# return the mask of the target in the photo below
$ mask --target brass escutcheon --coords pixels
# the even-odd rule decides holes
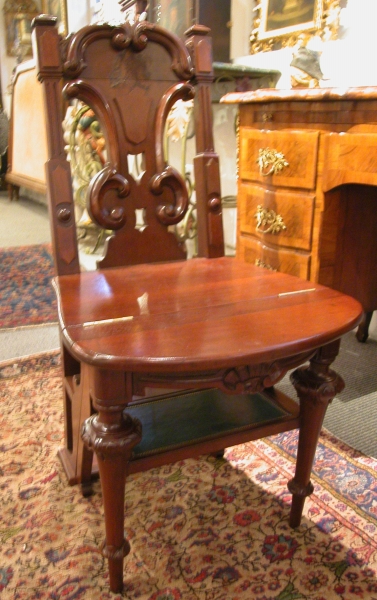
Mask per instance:
[[[274,211],[265,209],[262,205],[258,205],[257,210],[254,216],[257,222],[256,225],[256,231],[263,233],[279,234],[282,230],[286,230],[286,226],[282,217]]]
[[[262,114],[262,121],[265,122],[269,122],[273,120],[273,116],[272,113],[267,112],[266,114],[266,112]]]
[[[259,149],[257,163],[259,167],[259,171],[262,176],[267,176],[279,173],[285,167],[289,166],[289,164],[285,158],[284,154],[274,149],[267,148]]]
[[[255,265],[262,268],[265,268],[272,271],[277,271],[277,269],[262,261],[261,259],[257,258],[255,261]]]

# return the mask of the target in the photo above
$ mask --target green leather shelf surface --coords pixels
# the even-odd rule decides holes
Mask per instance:
[[[224,434],[240,431],[284,418],[289,414],[265,396],[259,393],[253,394],[228,395],[217,390],[212,389],[184,394],[177,396],[153,400],[134,406],[127,407],[127,413],[141,421],[143,429],[141,442],[134,448],[133,455],[135,459],[147,455],[212,438]]]

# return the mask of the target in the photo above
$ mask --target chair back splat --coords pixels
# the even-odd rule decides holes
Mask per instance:
[[[296,528],[301,522],[305,498],[313,492],[310,476],[319,434],[328,404],[345,384],[330,367],[338,353],[341,336],[356,326],[362,315],[361,305],[352,298],[318,284],[261,268],[224,255],[219,170],[219,161],[213,147],[211,105],[212,58],[209,30],[199,24],[188,30],[185,42],[156,25],[138,20],[133,24],[88,26],[63,40],[57,33],[56,18],[43,15],[34,21],[32,33],[38,76],[43,85],[49,158],[45,166],[56,273],[53,283],[57,294],[62,356],[65,432],[65,443],[59,454],[70,484],[81,483],[84,495],[90,493],[92,477],[100,475],[104,507],[106,538],[103,551],[108,560],[110,588],[114,593],[123,591],[123,559],[131,547],[123,535],[126,474],[209,453],[219,455],[226,447],[297,428],[299,435],[295,476],[287,483],[293,498],[288,523]],[[87,207],[92,220],[109,235],[97,270],[80,270],[70,165],[66,158],[62,124],[67,105],[77,100],[94,110],[105,139],[106,158],[88,186]],[[183,175],[168,162],[165,145],[167,121],[171,109],[178,101],[193,102],[196,148],[194,165],[198,243],[197,257],[187,261],[185,248],[174,230],[188,212],[189,196]],[[299,403],[273,386],[292,368],[291,380],[299,398]],[[219,553],[219,566],[225,560]]]
[[[77,272],[78,261],[69,165],[66,161],[63,136],[56,113],[62,104],[59,99],[61,82],[66,100],[78,99],[91,107],[101,123],[106,142],[107,164],[92,180],[89,188],[88,203],[91,217],[98,225],[112,232],[100,267],[116,266],[181,259],[185,258],[185,249],[170,227],[182,221],[188,207],[188,192],[184,178],[175,168],[167,163],[164,153],[165,126],[170,109],[179,100],[194,100],[194,112],[197,154],[194,161],[196,201],[199,215],[198,256],[214,257],[223,255],[223,240],[218,157],[213,148],[210,86],[213,78],[211,48],[208,28],[196,25],[188,32],[186,46],[176,36],[154,24],[143,22],[121,26],[103,25],[85,27],[61,46],[62,54],[58,53],[58,33],[51,18],[38,18],[35,38],[38,49],[38,78],[43,81],[47,103],[47,117],[52,126],[48,129],[49,159],[47,170],[52,205],[56,213],[53,232],[55,244],[65,251],[66,256],[57,260],[58,274]],[[130,173],[130,157],[141,157],[144,171],[138,180]],[[136,211],[141,211],[144,226],[136,228]]]

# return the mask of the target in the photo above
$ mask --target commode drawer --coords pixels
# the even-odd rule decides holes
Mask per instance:
[[[377,137],[376,133],[331,133],[324,136],[325,147],[325,153],[323,179],[322,187],[324,191],[328,191],[342,184],[349,184],[351,183],[377,186]]]
[[[237,258],[246,262],[254,264],[258,266],[297,276],[305,279],[309,279],[310,271],[310,254],[302,254],[288,250],[271,248],[265,245],[261,242],[255,239],[243,236],[239,236],[237,248]]]
[[[278,131],[266,130],[259,130],[245,127],[240,129],[240,155],[239,159],[240,169],[240,179],[266,183],[278,186],[300,188],[311,190],[315,188],[317,169],[317,159],[319,136],[319,131],[303,130],[282,130]]]
[[[241,234],[245,233],[253,235],[269,244],[307,250],[311,250],[315,196],[307,193],[273,190],[268,190],[255,184],[240,183],[238,193],[239,229]]]

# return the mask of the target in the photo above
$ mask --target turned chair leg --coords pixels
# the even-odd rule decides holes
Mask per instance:
[[[123,588],[123,559],[130,551],[130,544],[124,537],[124,514],[125,484],[128,464],[133,448],[141,439],[141,425],[139,421],[124,413],[124,408],[127,403],[125,391],[125,380],[124,373],[111,372],[97,369],[94,372],[94,390],[92,394],[94,405],[98,413],[88,418],[83,425],[82,436],[85,445],[97,455],[103,499],[106,535],[102,550],[103,554],[108,560],[110,588],[113,593],[120,593]]]
[[[310,478],[318,440],[325,415],[328,405],[332,400],[345,387],[342,378],[333,371],[329,367],[338,354],[340,341],[336,341],[319,349],[310,362],[309,366],[301,367],[294,371],[291,376],[291,380],[297,392],[300,402],[300,427],[295,476],[288,482],[288,488],[292,495],[292,503],[290,517],[290,525],[294,528],[300,526],[305,499],[314,491]]]
[[[89,497],[93,493],[92,480],[93,456],[93,450],[89,449],[89,447],[83,444],[81,460],[81,467],[80,482],[82,495],[85,497]]]

